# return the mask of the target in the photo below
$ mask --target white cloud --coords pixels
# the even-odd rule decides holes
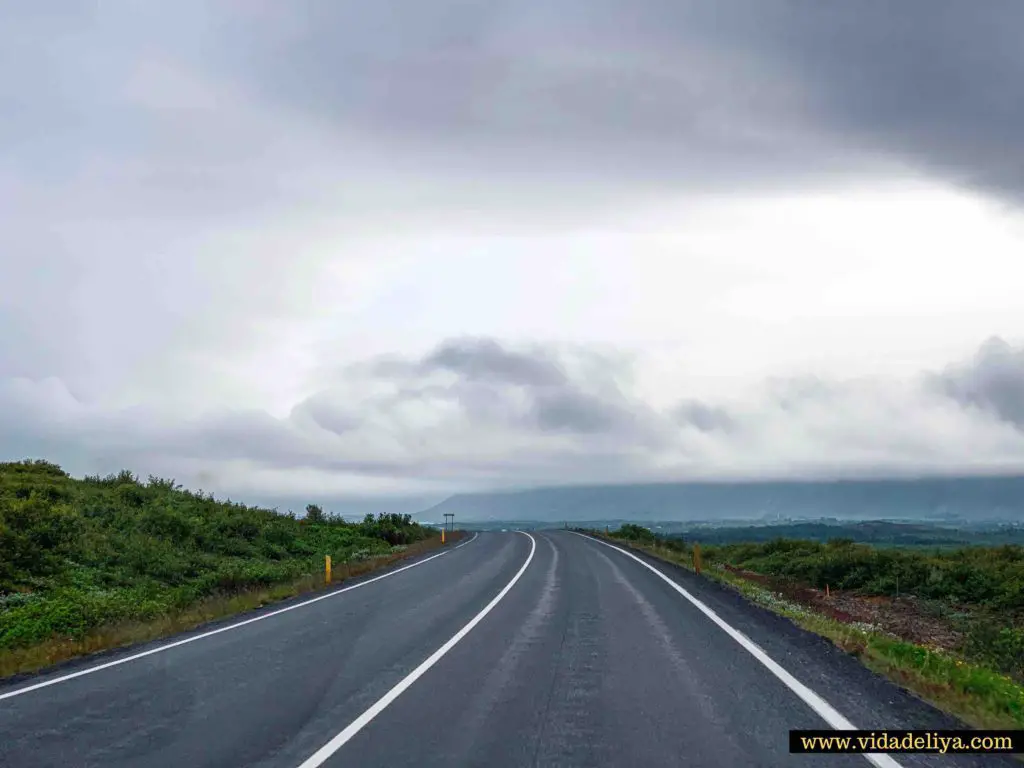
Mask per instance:
[[[0,389],[5,454],[16,454],[27,437],[78,472],[106,472],[128,465],[144,473],[167,475],[233,496],[250,494],[262,499],[359,495],[438,494],[459,490],[548,484],[756,477],[819,477],[1024,471],[1024,432],[1016,422],[1018,401],[1005,396],[1024,389],[1023,369],[1001,363],[1024,355],[1001,342],[989,342],[971,362],[907,379],[871,378],[836,380],[803,377],[764,381],[751,398],[704,402],[682,397],[672,409],[660,409],[642,400],[628,383],[630,363],[582,349],[511,345],[488,339],[452,338],[424,357],[370,361],[342,370],[331,385],[301,402],[283,419],[258,410],[216,409],[181,421],[172,414],[138,408],[108,412],[80,405],[58,381],[7,381]]]

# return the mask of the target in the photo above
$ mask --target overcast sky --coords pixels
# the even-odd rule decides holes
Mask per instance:
[[[824,3],[775,0],[520,0],[128,2],[74,3],[0,3],[0,458],[46,457],[77,474],[130,469],[259,503],[436,496],[467,489],[597,481],[1023,471],[1024,455],[1024,82],[1024,5],[1017,0]]]

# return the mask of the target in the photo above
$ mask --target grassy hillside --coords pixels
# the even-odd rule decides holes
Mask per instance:
[[[79,638],[101,627],[122,622],[145,622],[186,610],[204,599],[290,582],[322,571],[326,554],[338,565],[362,561],[432,537],[437,533],[412,522],[407,514],[369,517],[357,524],[327,518],[316,505],[309,505],[306,518],[214,499],[211,495],[188,491],[171,481],[152,477],[144,483],[130,473],[74,479],[53,463],[35,461],[0,464],[0,651],[23,648],[57,637]]]

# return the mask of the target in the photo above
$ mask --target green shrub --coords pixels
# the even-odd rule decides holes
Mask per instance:
[[[654,542],[657,537],[651,530],[645,527],[634,524],[623,524],[617,531],[611,532],[612,537],[641,542]]]
[[[1008,626],[993,616],[971,621],[964,645],[964,652],[967,657],[990,665],[1007,673],[1019,680],[1024,680],[1024,627]]]
[[[1024,548],[1014,545],[995,547],[965,547],[953,550],[940,550],[877,548],[862,544],[778,539],[769,542],[718,545],[705,547],[705,560],[722,562],[766,574],[789,578],[822,588],[826,585],[877,595],[911,594],[921,598],[1013,611],[1024,610]]]

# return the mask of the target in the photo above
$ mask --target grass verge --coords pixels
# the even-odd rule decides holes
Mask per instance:
[[[146,621],[121,622],[99,627],[80,637],[52,637],[31,646],[0,650],[0,679],[20,674],[35,672],[58,663],[92,654],[154,640],[194,629],[212,621],[232,616],[300,595],[321,590],[326,587],[322,573],[306,575],[285,583],[212,595],[186,607]],[[381,555],[335,565],[332,570],[332,587],[345,581],[383,569],[397,562],[441,547],[440,537],[432,537]],[[462,536],[462,532],[456,532],[447,541],[456,541]]]
[[[884,676],[945,712],[976,728],[1009,729],[1024,729],[1024,687],[1009,677],[984,666],[964,660],[951,653],[918,645],[862,625],[844,623],[810,610],[804,606],[787,600],[780,595],[722,569],[705,566],[700,575],[736,590],[750,601],[789,619],[802,628],[827,638],[838,647],[855,656],[868,668]],[[693,571],[692,564],[686,554],[633,541],[629,541],[590,532],[598,537]]]

